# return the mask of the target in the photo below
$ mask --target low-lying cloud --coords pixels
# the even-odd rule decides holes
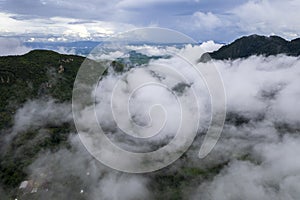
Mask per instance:
[[[201,160],[197,157],[203,133],[207,126],[207,120],[200,121],[200,127],[197,138],[193,145],[181,159],[169,168],[152,174],[135,175],[118,172],[102,165],[85,150],[78,137],[71,134],[69,139],[72,149],[61,148],[58,152],[41,152],[34,162],[28,167],[29,178],[47,180],[50,184],[48,192],[37,193],[38,197],[46,199],[60,198],[91,199],[155,199],[158,193],[170,192],[168,182],[160,191],[150,190],[159,182],[153,177],[172,173],[176,176],[178,171],[190,167],[209,170],[216,166],[221,166],[220,170],[208,178],[204,175],[196,175],[187,179],[175,179],[183,186],[179,188],[173,188],[175,192],[183,194],[185,199],[222,200],[241,199],[249,200],[260,199],[267,200],[276,199],[298,200],[300,196],[300,163],[298,157],[300,150],[300,131],[299,107],[300,92],[299,88],[300,62],[299,58],[282,55],[268,57],[256,56],[230,61],[217,61],[197,64],[197,68],[216,66],[222,77],[227,97],[227,109],[228,115],[221,138],[213,150],[205,159]],[[127,75],[111,72],[101,81],[96,91],[96,109],[99,121],[106,129],[109,136],[114,142],[127,149],[148,151],[157,148],[173,136],[178,121],[175,99],[168,90],[151,87],[133,97],[135,101],[130,104],[132,121],[127,122],[143,125],[149,123],[148,108],[154,102],[158,101],[174,114],[167,117],[170,122],[166,124],[163,136],[158,136],[145,145],[144,141],[123,138],[110,113],[109,95],[117,81],[121,81],[124,96],[130,89],[135,87],[139,80],[153,80],[169,85],[172,90],[178,83],[178,78],[162,68],[154,67],[166,65],[189,78],[188,85],[181,85],[175,93],[179,96],[189,97],[191,89],[195,87],[201,110],[205,118],[209,118],[210,109],[208,92],[202,79],[191,72],[180,58],[151,60],[149,66],[131,70]],[[64,104],[57,104],[52,101],[42,103],[38,100],[26,103],[17,113],[13,130],[17,133],[33,128],[45,126],[50,123],[58,124],[71,121],[70,108]],[[177,52],[190,57],[195,63],[202,53],[197,46],[187,46]],[[187,108],[192,116],[194,111],[186,97]],[[88,126],[90,112],[86,112],[84,118]],[[123,96],[119,96],[120,106]],[[126,117],[122,113],[117,117]]]
[[[0,36],[0,47],[1,45],[0,52],[0,56],[15,55],[22,55],[29,52],[31,49],[23,45],[22,42],[17,39],[11,38],[1,38]]]

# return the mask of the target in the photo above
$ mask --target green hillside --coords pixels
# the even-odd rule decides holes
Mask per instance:
[[[205,62],[211,59],[215,59],[219,60],[230,59],[245,58],[249,57],[253,55],[261,55],[268,56],[281,54],[285,54],[291,56],[300,56],[300,38],[290,41],[288,41],[278,36],[271,36],[269,37],[257,35],[251,35],[249,36],[245,36],[240,38],[229,44],[222,47],[218,50],[214,52],[208,53],[202,55],[199,61],[201,62]]]
[[[83,57],[71,55],[62,55],[53,51],[39,50],[35,50],[21,56],[12,56],[0,57],[0,136],[1,147],[5,146],[5,135],[11,132],[15,112],[28,100],[43,98],[41,99],[54,98],[59,102],[70,101],[71,99],[73,83],[78,69],[85,58]],[[73,124],[64,124],[60,126],[50,126],[46,127],[48,134],[42,139],[33,145],[28,142],[34,138],[37,134],[38,130],[30,130],[15,137],[10,145],[1,153],[0,172],[0,185],[9,190],[17,187],[27,174],[24,171],[25,167],[28,166],[39,152],[41,150],[46,148],[55,150],[56,146],[66,142],[68,135],[73,128]],[[15,152],[22,151],[22,157]]]
[[[34,50],[22,56],[14,56],[0,57],[0,105],[1,111],[0,129],[11,126],[11,113],[14,113],[17,108],[28,99],[51,96],[60,101],[64,101],[71,100],[72,89],[74,80],[76,76],[77,71],[84,59],[83,57],[71,55],[62,55],[53,51],[39,50]]]

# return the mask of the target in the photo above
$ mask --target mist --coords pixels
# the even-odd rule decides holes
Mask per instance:
[[[181,108],[188,110],[189,122],[186,131],[193,131],[193,126],[197,125],[197,135],[191,148],[177,161],[165,169],[155,172],[138,175],[119,172],[103,165],[89,154],[81,142],[75,130],[70,133],[68,140],[69,148],[62,147],[57,151],[42,151],[26,170],[29,179],[40,180],[48,183],[47,190],[42,189],[35,194],[37,198],[50,199],[62,199],[66,198],[81,199],[155,199],[168,193],[168,185],[156,189],[156,178],[165,175],[175,175],[187,168],[193,167],[209,171],[209,175],[199,175],[181,180],[176,188],[184,199],[223,200],[241,199],[250,200],[258,199],[269,200],[278,199],[297,200],[300,196],[300,163],[298,157],[300,153],[300,101],[300,78],[300,58],[283,55],[266,57],[262,56],[254,56],[244,59],[196,63],[203,52],[203,47],[188,45],[181,49],[175,49],[179,54],[187,57],[199,68],[216,67],[223,80],[227,101],[227,118],[221,138],[211,153],[205,159],[199,159],[198,152],[209,123],[211,112],[209,93],[203,79],[195,73],[193,68],[179,57],[163,58],[150,61],[148,65],[131,69],[124,73],[118,73],[110,70],[107,76],[102,79],[95,91],[96,99],[96,113],[100,124],[109,138],[124,149],[136,152],[145,152],[154,150],[168,143],[178,129],[180,110],[178,99],[182,102]],[[54,99],[49,101],[33,100],[28,102],[16,112],[11,138],[31,129],[40,129],[50,124],[57,125],[65,123],[72,123],[71,103],[56,103]],[[144,139],[137,139],[124,134],[120,123],[129,128],[136,124],[140,126],[154,125],[153,130],[157,130],[163,120],[167,121],[157,135]],[[142,88],[127,102],[128,95],[140,84],[145,82],[155,82],[168,86],[163,88],[154,85]],[[146,47],[146,51],[139,50],[148,55],[161,55],[167,52],[163,49]],[[83,123],[88,127],[92,111],[88,107],[82,115]],[[118,98],[114,99],[116,107],[111,107],[111,93],[119,83]],[[164,112],[149,112],[154,104],[159,104],[164,108]],[[130,115],[117,105],[124,105],[128,103]],[[195,90],[197,103],[190,101]],[[209,49],[221,47],[208,42]],[[117,119],[113,117],[112,108],[118,113]],[[196,118],[200,109],[202,118]],[[210,170],[217,166],[221,169],[216,171]],[[197,124],[193,124],[194,120],[199,120]],[[176,87],[184,82],[183,87]],[[114,57],[119,54],[110,54]]]
[[[26,47],[25,44],[24,46],[20,40],[12,38],[11,39],[5,38],[0,38],[0,47],[1,45],[0,52],[0,56],[15,55],[22,55],[29,52],[29,51],[33,49]]]

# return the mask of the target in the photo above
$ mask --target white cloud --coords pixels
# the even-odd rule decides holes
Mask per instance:
[[[299,174],[300,164],[298,157],[300,150],[300,139],[299,138],[286,137],[282,142],[276,143],[258,145],[255,149],[258,154],[262,156],[262,164],[257,165],[248,161],[234,161],[219,175],[214,178],[210,183],[204,183],[200,186],[198,195],[201,194],[203,200],[225,200],[238,199],[253,200],[257,199],[266,200],[280,200],[284,199],[291,200],[295,200],[299,199],[300,194],[299,190],[300,186],[300,178]],[[194,199],[198,199],[195,195]]]
[[[236,19],[237,24],[241,30],[249,33],[254,32],[265,34],[278,34],[287,38],[293,38],[299,36],[300,25],[298,20],[300,17],[299,8],[300,10],[300,2],[296,0],[281,1],[277,0],[272,1],[268,0],[260,0],[258,1],[250,1],[232,10],[232,13]]]
[[[199,29],[203,31],[207,30],[206,29],[210,30],[223,25],[220,18],[214,14],[210,12],[206,13],[205,13],[198,11],[193,14],[192,18],[194,22],[194,26]]]
[[[223,163],[229,161],[218,175],[214,176],[211,180],[202,182],[199,186],[198,191],[192,195],[192,199],[213,200],[225,200],[238,199],[253,200],[258,199],[267,200],[271,199],[278,200],[286,199],[291,200],[295,200],[299,199],[300,163],[298,157],[300,150],[300,138],[298,132],[300,122],[299,115],[299,104],[297,100],[300,98],[299,87],[299,58],[280,55],[268,57],[255,56],[245,59],[240,59],[232,61],[219,61],[215,62],[222,76],[225,87],[228,105],[227,109],[229,113],[234,113],[245,117],[251,121],[238,126],[230,123],[226,124],[221,138],[211,154],[201,164]],[[210,67],[209,62],[202,67]],[[257,116],[261,116],[260,120]]]
[[[107,37],[119,32],[126,31],[135,28],[135,26],[129,24],[125,24],[116,22],[96,21],[89,21],[78,23],[77,24],[78,20],[71,18],[53,17],[49,19],[24,19],[22,20],[14,19],[12,14],[2,13],[0,11],[0,33],[4,36],[20,35],[27,36],[29,40],[32,35],[36,35],[36,41],[40,38],[44,38],[51,37],[54,41],[58,40],[77,40],[96,39],[100,39],[103,37]]]
[[[56,51],[61,54],[74,55],[76,55],[76,50],[72,48],[70,49],[68,49],[64,47],[59,47],[59,48],[54,51]]]
[[[101,181],[99,185],[99,189],[95,194],[92,199],[96,199],[100,196],[104,199],[118,200],[121,199],[127,200],[140,199],[149,199],[149,190],[145,187],[147,182],[146,178],[137,177],[133,176],[127,176],[125,175],[121,176],[114,174],[109,174],[108,176],[104,177]]]
[[[29,101],[25,103],[23,107],[18,110],[16,114],[14,119],[15,123],[13,129],[13,133],[25,132],[30,129],[34,129],[38,127],[44,126],[48,124],[59,125],[68,122],[72,121],[71,107],[65,103],[57,103],[53,100],[48,101],[37,100],[33,101]]]
[[[210,3],[206,3],[203,1],[165,0],[161,1],[155,0],[137,1],[139,0],[114,0],[109,2],[93,0],[83,3],[78,0],[70,1],[71,0],[63,1],[45,0],[38,3],[32,0],[29,0],[24,3],[24,8],[19,8],[16,2],[10,4],[7,0],[3,5],[5,12],[0,12],[0,33],[3,35],[18,35],[22,34],[27,35],[32,34],[41,35],[48,34],[61,35],[65,32],[65,37],[70,37],[72,40],[104,37],[114,33],[124,31],[137,26],[146,26],[150,24],[179,30],[191,35],[198,40],[212,40],[225,42],[234,39],[242,34],[253,34],[253,33],[270,35],[275,34],[282,36],[288,39],[299,37],[300,24],[298,24],[300,4],[298,0],[289,0],[285,1],[275,0],[254,0],[233,2],[233,0],[228,3],[214,1]],[[79,22],[82,26],[72,26],[69,22],[76,24]],[[93,18],[94,22],[87,22]]]
[[[281,1],[279,0],[250,0],[245,3],[240,4],[222,11],[206,12],[198,11],[189,16],[185,16],[177,18],[177,27],[184,31],[190,32],[194,34],[198,37],[223,41],[227,41],[227,38],[234,39],[242,34],[256,34],[273,35],[273,34],[281,36],[287,39],[291,39],[299,37],[300,25],[298,21],[300,17],[299,8],[300,10],[300,1],[296,0]]]
[[[0,56],[13,55],[21,55],[26,53],[30,51],[31,49],[29,48],[24,46],[18,39],[6,38],[0,38]]]
[[[28,179],[37,180],[43,183],[44,181],[51,183],[51,187],[48,188],[46,193],[42,192],[42,189],[39,188],[38,192],[35,194],[37,199],[82,199],[83,197],[86,199],[100,199],[117,200],[122,199],[126,200],[139,199],[148,199],[150,192],[147,186],[148,182],[148,178],[136,175],[119,173],[102,165],[89,154],[81,143],[78,135],[71,135],[68,140],[71,146],[71,149],[62,148],[58,151],[54,152],[47,151],[40,154],[28,168],[29,175]]]
[[[204,42],[199,46],[206,52],[211,52],[216,51],[223,46],[223,44],[219,44],[214,42],[215,41],[209,40],[211,41]]]
[[[191,152],[198,152],[198,148],[191,148],[182,161],[184,166],[172,165],[177,172],[185,167],[192,167],[191,163],[196,163],[195,167],[213,166],[217,163],[228,163],[217,175],[212,172],[213,177],[207,180],[203,176],[193,177],[193,181],[187,180],[182,180],[180,189],[188,195],[195,192],[192,196],[196,199],[209,200],[225,200],[238,199],[253,200],[258,199],[267,200],[271,199],[278,200],[299,200],[300,176],[300,162],[298,158],[300,153],[299,120],[300,107],[299,103],[300,95],[299,88],[300,62],[299,58],[282,55],[267,57],[257,56],[229,61],[217,61],[210,63],[199,64],[198,67],[211,67],[214,63],[218,69],[223,79],[226,92],[229,112],[248,118],[250,122],[238,126],[229,122],[225,126],[223,134],[217,145],[205,160],[200,160],[196,157],[191,157]],[[113,172],[98,163],[84,150],[80,149],[80,142],[78,136],[69,140],[73,150],[61,149],[56,152],[43,153],[29,166],[30,178],[39,177],[44,173],[47,177],[47,181],[53,183],[51,188],[46,194],[51,200],[55,195],[64,199],[69,192],[75,200],[79,194],[83,186],[84,193],[89,198],[118,199],[149,198],[157,192],[148,188],[148,184],[157,185],[156,175],[165,176],[167,172],[173,175],[174,171],[166,169],[155,174],[137,176]],[[177,58],[155,60],[151,62],[149,68],[140,68],[123,76],[115,74],[110,74],[102,80],[96,91],[99,102],[96,106],[99,122],[103,122],[113,134],[108,137],[119,137],[118,132],[114,130],[114,124],[109,113],[111,108],[110,99],[111,91],[118,79],[124,86],[121,95],[116,99],[121,107],[125,107],[123,94],[137,87],[139,80],[156,80],[171,86],[176,85],[177,79],[174,73],[167,74],[160,66],[169,65],[192,81],[193,86],[205,90],[205,85],[200,78],[190,71],[190,67]],[[32,101],[27,103],[16,113],[13,131],[20,132],[39,126],[44,126],[48,123],[59,124],[70,120],[71,114],[67,104],[39,101]],[[144,111],[148,111],[148,103],[159,102],[164,105],[167,111],[175,110],[176,103],[168,91],[150,87],[144,88],[133,97],[135,101],[131,108],[131,114],[139,115],[138,122],[149,121],[149,116]],[[187,45],[178,52],[183,56],[187,56],[195,62],[203,52],[199,46]],[[164,130],[167,134],[176,128],[178,113],[174,112],[168,118],[172,123],[167,123]],[[208,94],[200,89],[197,97],[203,104],[202,114],[206,114],[206,106],[204,102],[209,101]],[[140,143],[129,143],[123,138],[111,138],[127,144],[126,148],[146,147]],[[83,117],[88,128],[91,114],[87,111]],[[147,54],[152,52],[157,53],[159,48],[152,49],[145,45]],[[282,130],[277,127],[278,123],[287,124],[287,128]],[[214,42],[208,42],[203,46],[215,47]],[[166,194],[169,190],[163,188],[159,194]],[[196,115],[195,109],[191,109],[191,117]],[[160,143],[165,137],[156,137]],[[125,115],[121,115],[117,117],[129,117],[127,111]],[[188,88],[184,94],[190,97]],[[187,97],[187,109],[191,106]],[[256,119],[261,113],[263,118]],[[76,183],[72,177],[78,177]],[[78,193],[74,192],[74,188],[78,188]],[[66,179],[69,184],[65,184]]]

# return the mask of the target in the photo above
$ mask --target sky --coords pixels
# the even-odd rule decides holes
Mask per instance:
[[[141,27],[160,27],[173,29],[181,32],[189,36],[198,41],[205,41],[212,40],[225,43],[230,42],[239,37],[245,35],[253,34],[272,35],[278,35],[288,39],[293,39],[299,37],[300,31],[300,24],[298,20],[300,17],[300,0],[294,0],[206,0],[101,0],[89,0],[85,1],[73,0],[0,0],[0,36],[5,37],[15,37],[20,38],[25,41],[67,41],[90,40],[99,40],[117,33]]]

